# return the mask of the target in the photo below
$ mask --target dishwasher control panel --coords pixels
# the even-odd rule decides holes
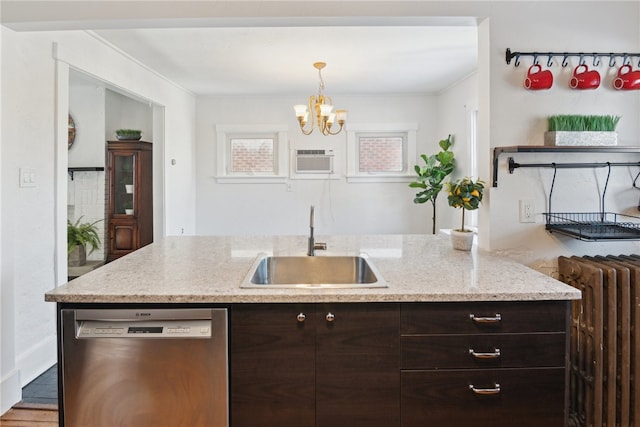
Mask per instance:
[[[77,321],[77,338],[152,338],[156,337],[161,338],[211,338],[211,320],[207,319],[192,319],[190,320],[170,320],[148,321],[116,321],[94,320],[81,320]]]

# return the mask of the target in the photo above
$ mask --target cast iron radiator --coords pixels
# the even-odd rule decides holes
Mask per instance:
[[[640,317],[640,255],[609,256],[558,258],[560,280],[582,291],[582,300],[574,301],[572,305],[569,376],[569,426],[574,427],[640,427]]]

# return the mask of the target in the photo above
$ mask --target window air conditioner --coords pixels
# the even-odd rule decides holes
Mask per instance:
[[[296,150],[295,169],[295,173],[333,173],[333,150]]]

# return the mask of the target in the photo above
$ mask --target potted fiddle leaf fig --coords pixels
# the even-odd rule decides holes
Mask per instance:
[[[81,266],[86,264],[86,248],[88,244],[91,248],[89,254],[99,247],[101,242],[98,233],[98,228],[94,225],[103,220],[98,220],[92,223],[81,223],[82,216],[74,224],[68,219],[68,232],[67,236],[68,250],[68,266]]]
[[[462,250],[470,250],[472,246],[474,233],[471,229],[465,228],[465,210],[478,210],[483,197],[484,186],[485,182],[479,179],[474,182],[470,177],[466,177],[461,180],[447,183],[448,199],[449,206],[462,209],[462,217],[461,228],[451,230],[452,245],[455,249]]]
[[[455,166],[454,152],[448,150],[452,144],[452,136],[448,135],[446,139],[439,141],[439,145],[441,149],[439,153],[428,156],[423,153],[420,157],[425,161],[425,166],[414,165],[414,168],[417,175],[416,181],[410,183],[408,187],[420,189],[413,200],[414,203],[421,204],[430,201],[433,210],[432,223],[432,234],[436,234],[436,205],[437,197],[443,187],[443,181],[453,170]]]

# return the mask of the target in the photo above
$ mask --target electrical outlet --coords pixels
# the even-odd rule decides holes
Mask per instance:
[[[534,204],[533,200],[529,199],[524,199],[519,201],[519,223],[531,223],[535,222],[534,213]]]

